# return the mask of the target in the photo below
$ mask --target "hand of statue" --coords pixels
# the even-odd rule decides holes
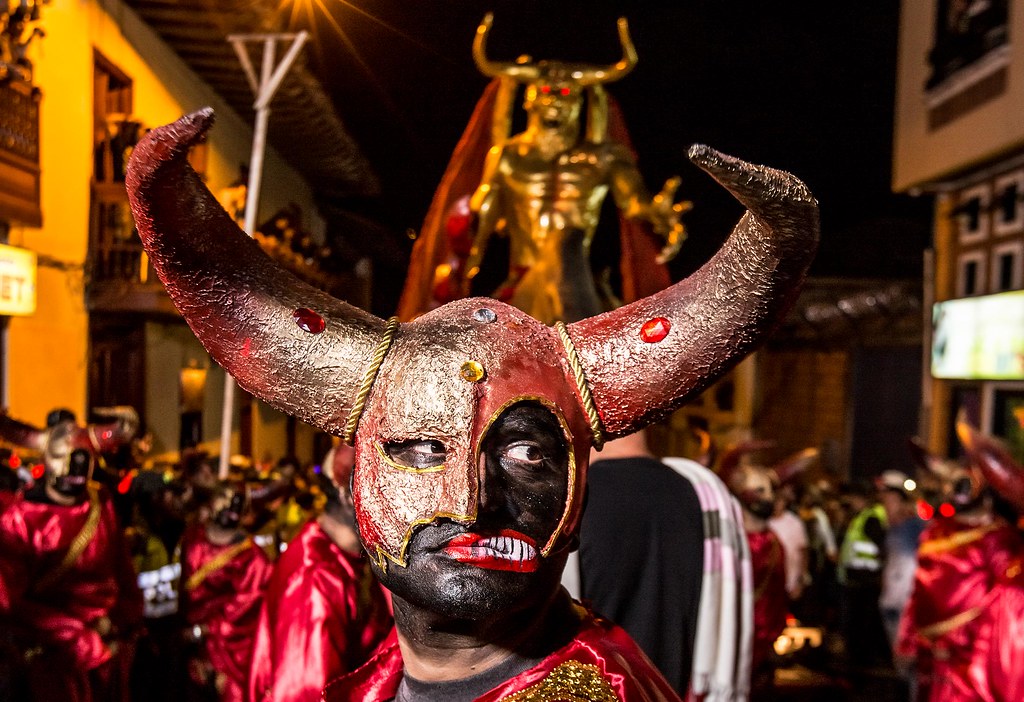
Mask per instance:
[[[686,237],[685,228],[679,220],[681,215],[692,208],[692,203],[688,201],[674,202],[675,195],[681,182],[680,177],[672,177],[666,181],[661,191],[653,197],[649,208],[650,218],[655,232],[664,236],[666,243],[655,260],[659,264],[664,264],[673,259],[677,254]]]
[[[109,638],[113,630],[113,625],[111,619],[106,616],[101,616],[91,622],[91,627],[98,633],[101,638],[105,639]]]

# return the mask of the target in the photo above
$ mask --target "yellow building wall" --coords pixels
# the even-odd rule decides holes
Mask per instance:
[[[1024,0],[1012,0],[1009,10],[1009,47],[1008,84],[1002,94],[975,107],[946,125],[930,131],[928,124],[929,111],[924,88],[930,69],[927,58],[934,41],[936,2],[903,0],[901,6],[895,114],[893,190],[902,192],[936,179],[942,179],[1024,143],[1024,50]]]
[[[85,416],[87,388],[88,317],[84,299],[83,265],[87,254],[91,179],[93,163],[93,51],[94,47],[133,79],[134,115],[147,127],[159,126],[201,106],[212,105],[218,117],[209,141],[206,181],[215,193],[238,177],[239,165],[250,161],[252,133],[250,128],[157,37],[131,10],[114,1],[55,0],[42,8],[42,23],[47,35],[33,43],[31,54],[35,69],[35,82],[43,91],[41,111],[42,228],[11,226],[10,243],[37,252],[40,257],[37,286],[37,312],[31,316],[10,319],[7,342],[7,395],[4,402],[12,416],[40,426],[48,410],[61,405]],[[199,344],[193,339],[178,339],[176,350],[159,344],[147,366],[147,415],[151,424],[160,429],[162,445],[177,440],[178,424],[177,366],[157,369],[159,360],[178,364]],[[260,207],[261,218],[294,201],[308,214],[314,231],[320,226],[308,184],[271,149],[266,156]],[[207,438],[216,441],[220,422],[219,398],[223,385],[223,374],[215,367],[208,380]],[[190,338],[187,327],[179,330]]]

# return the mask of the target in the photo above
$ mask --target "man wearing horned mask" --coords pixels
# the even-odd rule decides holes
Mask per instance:
[[[37,437],[43,455],[44,475],[32,488],[17,496],[0,517],[0,628],[13,642],[19,656],[11,663],[16,699],[45,701],[58,699],[80,702],[128,700],[127,672],[131,666],[135,638],[142,623],[142,600],[126,544],[108,490],[92,480],[97,451],[124,428],[118,423],[82,428],[64,416]]]
[[[624,631],[569,599],[559,582],[566,557],[576,547],[590,448],[636,431],[677,409],[750,352],[790,307],[817,245],[817,205],[805,186],[789,174],[742,162],[700,145],[691,148],[691,158],[749,208],[721,250],[692,276],[661,292],[609,312],[550,327],[509,305],[488,298],[460,299],[404,324],[376,317],[306,285],[278,267],[232,222],[187,163],[187,149],[209,129],[213,112],[205,109],[150,133],[134,151],[126,184],[142,240],[174,303],[212,355],[247,391],[356,447],[352,491],[359,536],[379,579],[392,592],[396,627],[364,666],[327,686],[326,700],[501,699],[677,700],[677,696]]]

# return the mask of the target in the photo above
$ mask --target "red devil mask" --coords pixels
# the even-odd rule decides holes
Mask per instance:
[[[1024,468],[1013,457],[1004,443],[994,437],[983,434],[967,420],[962,411],[958,416],[956,426],[958,436],[972,465],[977,467],[990,485],[1020,513],[1024,515]]]
[[[488,428],[508,407],[525,400],[548,408],[560,423],[569,452],[566,501],[557,527],[540,549],[543,555],[570,542],[579,522],[589,447],[633,432],[669,414],[735,364],[761,340],[793,302],[817,244],[817,204],[802,183],[786,173],[746,164],[702,146],[692,147],[690,157],[728,189],[749,209],[721,250],[704,267],[669,289],[611,312],[570,324],[548,327],[516,309],[491,299],[460,299],[406,324],[379,319],[305,284],[276,265],[235,224],[187,163],[187,148],[199,141],[213,120],[208,108],[148,134],[133,152],[126,183],[140,235],[157,272],[180,312],[212,355],[248,391],[274,406],[356,445],[353,491],[361,539],[380,567],[406,564],[406,548],[415,526],[443,518],[471,524],[477,512],[479,452]],[[411,440],[436,442],[440,458],[413,466],[396,461],[386,447]]]

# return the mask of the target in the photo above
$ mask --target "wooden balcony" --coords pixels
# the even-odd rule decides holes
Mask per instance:
[[[90,217],[90,238],[86,269],[87,276],[86,301],[88,309],[92,312],[121,313],[137,313],[161,316],[177,316],[177,312],[150,264],[132,219],[123,182],[104,182],[92,184],[92,201]]]
[[[92,184],[92,202],[90,218],[90,240],[86,268],[86,304],[91,313],[131,313],[155,316],[179,316],[145,253],[131,215],[123,182]],[[280,265],[310,285],[365,309],[370,307],[370,280],[351,273],[329,273],[297,260],[295,255],[280,247],[269,246],[271,239],[261,236],[256,239]]]

